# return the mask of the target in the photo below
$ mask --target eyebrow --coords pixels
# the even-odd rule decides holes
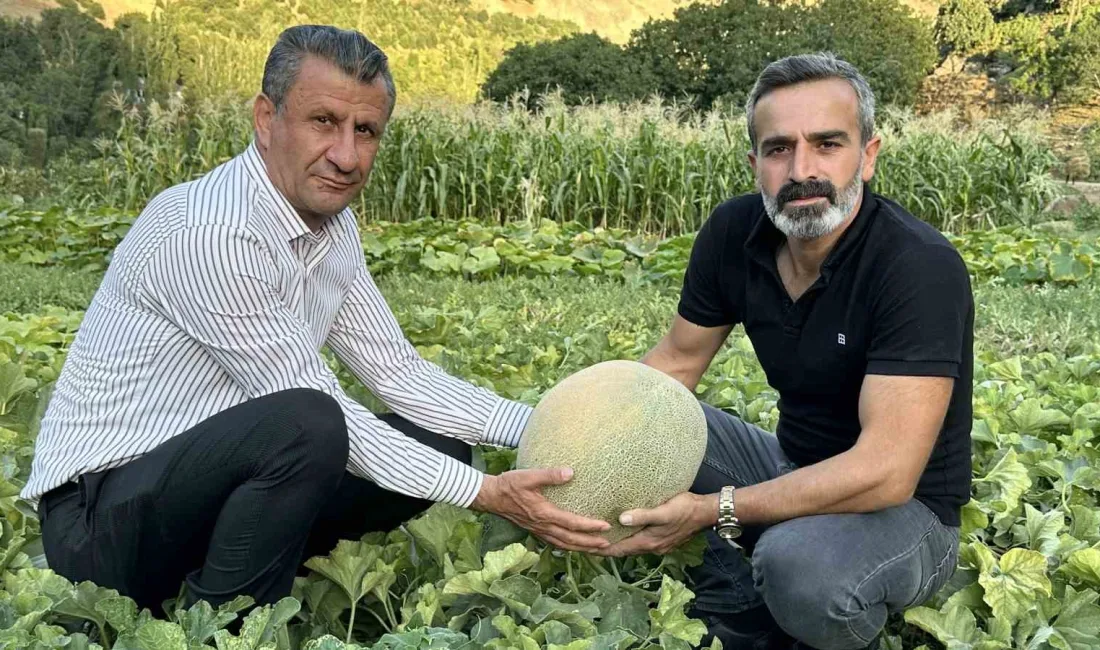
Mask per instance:
[[[847,143],[851,140],[845,130],[835,129],[834,130],[822,131],[809,134],[808,139],[812,142],[819,142],[827,140],[839,140]],[[792,136],[778,135],[764,139],[761,143],[762,148],[778,145],[788,145],[793,144],[795,140]]]

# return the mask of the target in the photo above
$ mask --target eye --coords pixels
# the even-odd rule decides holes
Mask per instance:
[[[322,124],[330,124],[331,122],[330,118],[327,116],[318,116],[313,119]]]
[[[833,148],[838,147],[841,145],[837,142],[833,141],[825,141],[822,143],[822,147],[827,148]]]
[[[767,150],[767,155],[774,155],[778,153],[781,153],[787,149],[787,147],[782,145],[772,147]]]

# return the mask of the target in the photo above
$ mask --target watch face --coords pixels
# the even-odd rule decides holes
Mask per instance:
[[[735,526],[720,527],[717,534],[724,539],[734,539],[740,536],[741,532],[741,529]]]

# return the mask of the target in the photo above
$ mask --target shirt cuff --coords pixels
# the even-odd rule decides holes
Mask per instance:
[[[443,463],[439,478],[435,486],[427,496],[428,500],[447,503],[467,509],[475,499],[481,488],[485,475],[480,471],[452,457],[443,455]]]
[[[534,409],[522,403],[509,400],[501,399],[494,408],[485,427],[481,438],[485,444],[514,448],[518,446],[529,419]]]

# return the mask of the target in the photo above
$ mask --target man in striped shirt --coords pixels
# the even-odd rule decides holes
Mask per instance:
[[[185,604],[203,598],[215,605],[245,593],[266,604],[288,594],[303,559],[330,551],[338,540],[395,527],[435,501],[499,514],[561,548],[592,551],[607,545],[597,534],[610,524],[565,513],[541,497],[541,487],[569,480],[567,468],[519,471],[489,477],[471,467],[471,444],[517,445],[531,409],[448,375],[419,356],[403,334],[367,269],[350,203],[367,179],[396,96],[384,54],[360,33],[319,26],[299,26],[284,31],[270,53],[254,109],[254,139],[246,151],[196,180],[167,189],[151,200],[116,251],[66,360],[43,421],[25,498],[38,503],[47,560],[60,575],[114,588],[153,609],[185,585]],[[377,417],[346,395],[319,352],[326,344],[395,414]]]

